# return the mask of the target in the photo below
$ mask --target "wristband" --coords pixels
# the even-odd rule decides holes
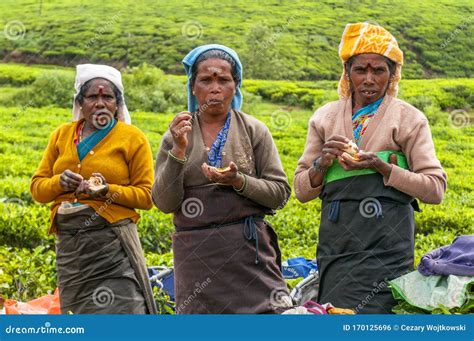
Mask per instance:
[[[174,160],[182,164],[185,164],[187,161],[188,160],[186,156],[184,159],[181,159],[172,154],[171,150],[169,150],[168,153],[169,157]]]

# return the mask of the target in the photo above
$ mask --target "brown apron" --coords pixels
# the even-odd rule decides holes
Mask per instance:
[[[238,194],[229,186],[212,184],[185,188],[185,195],[181,208],[174,216],[176,231],[173,236],[173,247],[175,276],[176,314],[236,314],[277,313],[281,311],[281,294],[287,295],[287,288],[281,273],[281,255],[278,245],[277,236],[270,224],[263,220],[264,215],[272,211]]]
[[[129,218],[113,224],[110,224],[89,207],[73,214],[57,214],[56,219],[57,231],[56,248],[58,285],[60,294],[61,313],[86,314],[156,314],[156,307],[148,277],[145,261],[135,225]]]

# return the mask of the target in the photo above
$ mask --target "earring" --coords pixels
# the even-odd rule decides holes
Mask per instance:
[[[82,105],[80,108],[80,111],[82,111]]]

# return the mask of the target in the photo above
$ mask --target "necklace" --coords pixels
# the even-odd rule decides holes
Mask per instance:
[[[201,133],[203,145],[206,151],[207,152],[209,153],[212,147],[220,132],[225,125],[227,121],[227,118],[219,129],[216,136],[215,136],[213,140],[214,142],[210,144],[212,145],[211,146],[207,146],[207,144],[205,143],[202,129],[201,129]],[[203,128],[202,127],[202,122],[200,116],[199,115],[197,116],[200,128]],[[210,136],[211,136],[211,134],[207,134]],[[230,112],[227,114],[230,115]]]
[[[78,138],[79,144],[83,139],[83,132],[85,124],[85,122],[83,122],[80,129]]]
[[[197,119],[198,117],[199,127],[200,127],[202,140],[205,151],[208,152],[210,151],[210,147],[207,146],[204,140],[203,132],[202,127],[202,123],[200,118],[198,114]]]

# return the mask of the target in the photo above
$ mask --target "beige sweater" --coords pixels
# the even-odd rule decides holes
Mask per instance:
[[[386,95],[375,115],[370,121],[366,131],[361,141],[360,149],[372,152],[387,150],[402,151],[408,159],[409,171],[393,165],[389,178],[384,178],[384,184],[430,204],[439,204],[442,200],[447,187],[446,174],[436,156],[433,142],[427,119],[424,114],[409,104],[399,99]],[[309,120],[308,134],[304,152],[299,160],[295,174],[294,185],[296,197],[302,202],[306,202],[319,196],[322,190],[322,185],[312,188],[308,172],[312,165],[313,160],[320,156],[324,142],[334,135],[342,135],[354,141],[352,122],[352,100],[348,99],[329,103],[317,110]]]
[[[240,194],[263,206],[273,209],[283,208],[291,193],[291,189],[286,175],[283,170],[279,155],[269,130],[263,123],[251,116],[237,111],[232,111],[230,125],[227,140],[222,153],[222,167],[227,166],[232,160],[247,179],[245,188]],[[169,157],[168,151],[172,149],[172,139],[169,129],[163,136],[155,167],[155,179],[152,191],[153,200],[156,206],[165,213],[169,213],[178,211],[183,200],[185,187],[205,185],[211,183],[204,175],[201,170],[201,165],[207,162],[207,152],[205,148],[198,121],[196,118],[193,123],[193,129],[189,136],[189,144],[186,153],[188,160],[184,165]]]

